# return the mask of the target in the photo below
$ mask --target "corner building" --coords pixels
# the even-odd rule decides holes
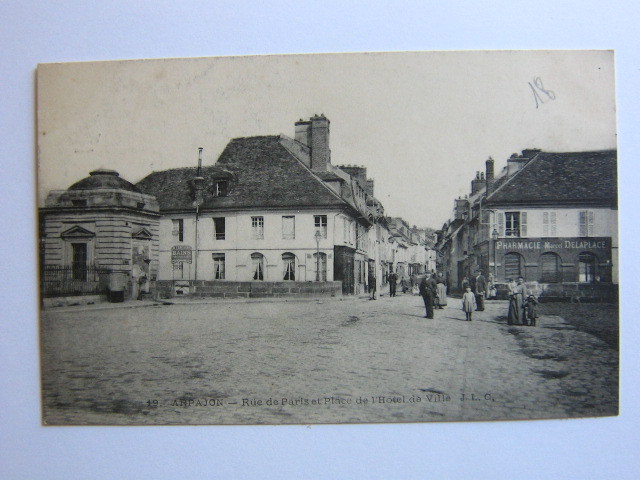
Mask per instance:
[[[521,155],[513,155],[499,176],[494,176],[494,160],[486,161],[486,172],[478,172],[472,182],[470,196],[456,200],[453,219],[442,228],[440,243],[441,255],[444,266],[458,287],[465,276],[470,276],[480,269],[494,277],[499,284],[520,276],[546,300],[577,298],[588,300],[615,300],[617,296],[618,272],[617,187],[617,156],[615,150],[584,152],[544,152],[537,150],[524,150]]]
[[[158,289],[168,295],[191,294],[234,296],[291,295],[309,293],[351,294],[364,292],[367,264],[368,228],[372,225],[367,207],[367,188],[340,168],[332,165],[329,144],[329,120],[323,116],[314,116],[308,121],[297,121],[295,140],[284,135],[236,138],[228,144],[215,165],[195,168],[180,168],[151,173],[135,186],[158,200],[160,213]]]

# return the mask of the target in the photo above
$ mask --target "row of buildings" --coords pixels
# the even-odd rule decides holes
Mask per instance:
[[[303,294],[357,294],[366,291],[369,271],[373,271],[381,288],[393,270],[401,277],[436,269],[435,238],[432,230],[411,227],[402,218],[386,216],[381,202],[374,196],[374,183],[364,167],[332,165],[329,139],[330,121],[323,115],[296,122],[294,139],[284,135],[237,138],[230,142],[214,165],[203,167],[200,154],[197,167],[155,171],[134,185],[112,170],[97,169],[65,190],[50,192],[40,213],[42,290],[45,297],[83,293],[118,292],[126,298],[152,293],[167,297],[175,295],[248,296],[283,296]]]
[[[493,158],[486,159],[485,170],[476,172],[469,194],[454,200],[453,214],[438,233],[437,252],[437,268],[446,273],[451,289],[460,289],[464,279],[475,275],[480,271],[493,278],[502,294],[506,293],[505,282],[522,277],[536,293],[546,300],[578,299],[587,300],[615,300],[617,296],[618,273],[617,190],[617,155],[616,150],[554,153],[530,149],[511,156],[502,170],[496,174]]]

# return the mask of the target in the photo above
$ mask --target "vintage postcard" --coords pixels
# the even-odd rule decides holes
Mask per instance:
[[[287,55],[43,64],[37,68],[37,137],[40,253],[42,422],[47,425],[286,424],[369,423],[569,418],[617,415],[619,405],[617,167],[614,55],[612,51],[464,51]]]

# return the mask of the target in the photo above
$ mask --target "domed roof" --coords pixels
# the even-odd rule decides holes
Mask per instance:
[[[90,176],[83,179],[75,183],[69,187],[69,190],[82,190],[105,189],[118,189],[140,193],[140,190],[133,184],[119,177],[119,173],[113,170],[103,169],[98,169],[90,172]]]

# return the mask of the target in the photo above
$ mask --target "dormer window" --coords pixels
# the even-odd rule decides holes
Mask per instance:
[[[214,182],[213,189],[213,193],[215,197],[222,197],[227,196],[228,192],[228,181],[226,180],[218,180]]]

